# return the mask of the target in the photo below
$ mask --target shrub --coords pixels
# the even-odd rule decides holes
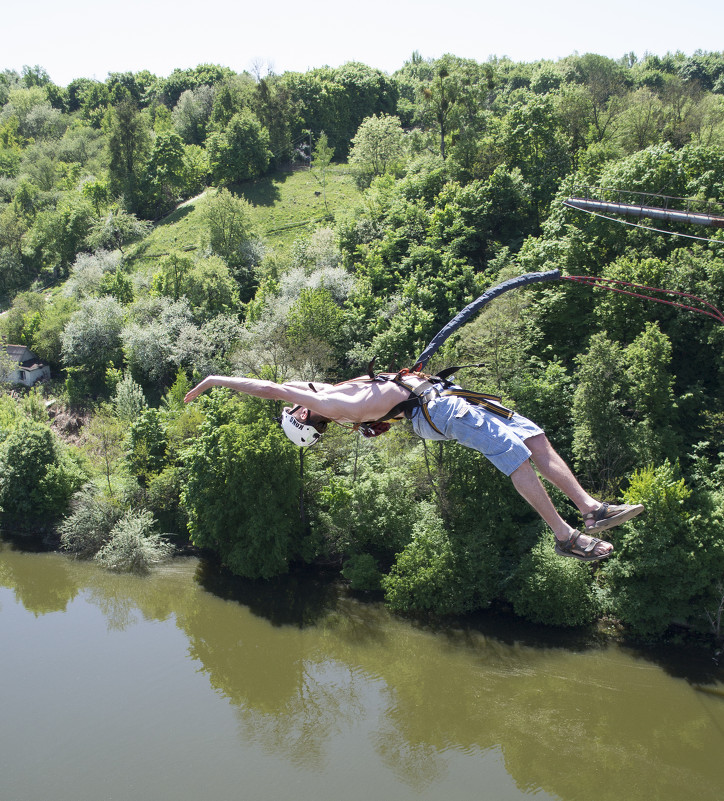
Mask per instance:
[[[341,571],[343,577],[349,581],[350,585],[353,590],[363,590],[372,591],[379,590],[382,576],[372,555],[368,554],[357,554],[352,555]]]
[[[146,511],[128,510],[113,528],[109,541],[95,554],[95,560],[108,569],[123,572],[145,572],[153,565],[167,560],[172,554],[173,546],[160,535],[153,532],[154,521],[152,513]]]
[[[142,387],[134,381],[130,375],[126,373],[116,386],[113,401],[116,413],[119,419],[128,424],[138,419],[139,415],[147,408],[147,402]]]
[[[159,473],[149,477],[145,500],[145,504],[153,513],[163,531],[168,534],[172,533],[182,535],[187,534],[188,517],[180,504],[180,496],[183,484],[182,468],[168,466]]]
[[[0,446],[0,509],[20,525],[32,527],[36,521],[50,521],[63,514],[72,496],[88,479],[81,467],[46,425],[31,421],[23,421],[9,433]]]
[[[79,308],[70,319],[62,335],[62,358],[66,366],[79,366],[87,372],[105,375],[105,367],[109,361],[120,362],[121,348],[121,334],[123,326],[123,307],[114,299],[108,296],[100,298],[89,298],[84,300]]]
[[[576,560],[556,555],[550,535],[546,532],[530,552],[523,557],[505,595],[512,603],[516,614],[533,622],[557,626],[580,626],[591,622],[596,616],[598,609],[588,567],[580,564]]]
[[[147,486],[151,478],[162,471],[166,464],[168,446],[165,427],[162,414],[158,409],[146,408],[138,414],[135,420],[131,422],[126,440],[126,461],[131,472],[139,481],[142,486]]]
[[[714,588],[724,572],[724,541],[722,537],[720,513],[714,508],[709,495],[703,491],[694,496],[678,473],[677,467],[667,462],[658,467],[648,467],[635,473],[624,497],[627,503],[643,503],[647,511],[616,531],[623,535],[621,545],[605,568],[605,575],[610,584],[615,613],[639,636],[654,637],[662,634],[674,619],[688,620],[701,616]]]
[[[382,581],[386,601],[390,608],[398,612],[427,611],[443,614],[459,611],[453,588],[455,581],[454,568],[455,559],[450,541],[440,521],[423,520],[415,524],[411,541],[398,556],[391,571]]]
[[[101,494],[92,484],[88,484],[73,497],[70,515],[60,524],[61,547],[81,558],[91,558],[107,543],[111,536],[111,532],[123,513],[119,505]]]
[[[418,519],[412,528],[412,540],[397,557],[391,571],[382,581],[386,601],[393,610],[401,612],[425,611],[435,614],[459,614],[487,606],[495,594],[498,578],[499,554],[491,548],[484,559],[471,558],[468,537],[457,538],[444,530],[442,522],[430,503],[418,503]]]
[[[407,464],[400,468],[390,465],[383,465],[372,455],[368,455],[359,466],[359,474],[355,480],[342,476],[333,476],[321,490],[316,500],[317,507],[314,512],[332,547],[340,553],[352,553],[371,550],[378,554],[385,554],[391,557],[409,542],[411,525],[411,509],[415,508],[414,481]]]
[[[214,549],[233,573],[251,578],[268,578],[286,572],[289,560],[300,552],[302,529],[299,512],[299,495],[300,481],[296,449],[292,447],[279,427],[269,419],[267,408],[252,400],[226,400],[224,394],[214,392],[202,406],[207,412],[207,419],[200,427],[198,436],[184,453],[189,476],[181,499],[189,517],[189,529],[194,545]]]

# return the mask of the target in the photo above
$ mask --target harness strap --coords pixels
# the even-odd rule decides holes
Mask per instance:
[[[437,427],[432,420],[428,408],[428,403],[436,397],[445,396],[461,397],[469,403],[476,406],[480,406],[487,411],[508,419],[512,418],[514,412],[501,404],[501,397],[466,390],[446,389],[427,399],[421,399],[421,408],[427,422],[440,436],[445,436]]]
[[[391,411],[383,420],[389,419],[404,410],[406,415],[419,405],[427,422],[433,430],[442,436],[444,435],[432,420],[427,406],[431,401],[443,396],[462,398],[472,405],[480,406],[487,411],[509,419],[513,416],[513,411],[502,405],[500,396],[460,389],[447,388],[441,389],[435,384],[447,385],[446,377],[440,376],[430,377],[419,374],[416,376],[423,379],[418,385],[413,385],[405,381],[403,377],[414,373],[408,369],[404,369],[391,378],[377,375],[376,380],[389,380],[401,386],[410,392],[411,397],[394,407]],[[459,367],[444,372],[449,375]]]
[[[484,362],[475,364],[451,366],[439,371],[436,375],[436,377],[441,379],[446,382],[450,376],[460,370],[468,368],[481,368],[485,366]]]
[[[456,390],[450,389],[442,392],[443,395],[452,395],[464,398],[474,405],[478,405],[489,411],[510,420],[514,413],[512,410],[502,405],[500,396],[493,395],[465,390]]]

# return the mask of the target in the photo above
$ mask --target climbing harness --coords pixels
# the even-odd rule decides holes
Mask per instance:
[[[501,396],[465,390],[455,387],[448,379],[453,373],[466,367],[481,367],[481,364],[449,367],[434,375],[424,374],[422,370],[432,356],[450,336],[488,303],[506,292],[526,285],[560,278],[560,271],[556,269],[543,272],[529,273],[509,279],[487,290],[463,309],[439,331],[415,361],[414,367],[404,369],[393,375],[373,373],[374,358],[368,366],[368,374],[371,381],[392,381],[410,391],[408,399],[398,404],[382,419],[352,426],[366,437],[375,437],[389,430],[391,420],[404,413],[409,419],[415,409],[419,407],[430,425],[437,433],[442,434],[431,420],[427,406],[431,401],[442,396],[455,396],[464,398],[469,402],[507,419],[512,418],[513,412],[501,404]],[[415,376],[423,380],[415,386],[405,382],[405,376]]]
[[[459,397],[474,405],[507,419],[513,417],[513,411],[502,405],[500,396],[461,389],[448,380],[448,376],[461,369],[468,367],[481,367],[481,364],[450,367],[435,375],[428,375],[407,367],[393,375],[383,373],[370,376],[371,380],[380,382],[389,381],[402,387],[410,393],[409,397],[395,406],[381,419],[360,424],[356,427],[367,437],[373,437],[386,432],[390,427],[389,421],[403,414],[409,419],[418,407],[432,429],[442,436],[445,436],[432,421],[428,408],[429,403],[441,397]],[[409,377],[420,378],[420,383],[410,383]]]

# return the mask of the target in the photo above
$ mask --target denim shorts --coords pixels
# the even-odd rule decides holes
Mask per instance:
[[[531,452],[525,444],[526,439],[544,433],[542,429],[530,420],[516,413],[510,420],[469,403],[463,398],[452,396],[444,396],[431,401],[426,405],[430,417],[442,435],[437,432],[429,425],[420,407],[413,411],[411,419],[414,432],[424,439],[437,440],[454,440],[467,447],[480,451],[495,467],[508,476],[530,458]]]

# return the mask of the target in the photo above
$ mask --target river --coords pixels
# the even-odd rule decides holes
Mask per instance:
[[[57,553],[27,553],[0,541],[0,801],[197,801],[262,801],[465,800],[561,799],[567,801],[721,801],[724,797],[724,674],[708,654],[649,651],[603,642],[581,634],[548,632],[489,614],[440,631],[391,616],[381,605],[354,599],[332,580],[289,577],[267,583],[241,581],[196,558],[181,558],[145,577],[117,575]]]

